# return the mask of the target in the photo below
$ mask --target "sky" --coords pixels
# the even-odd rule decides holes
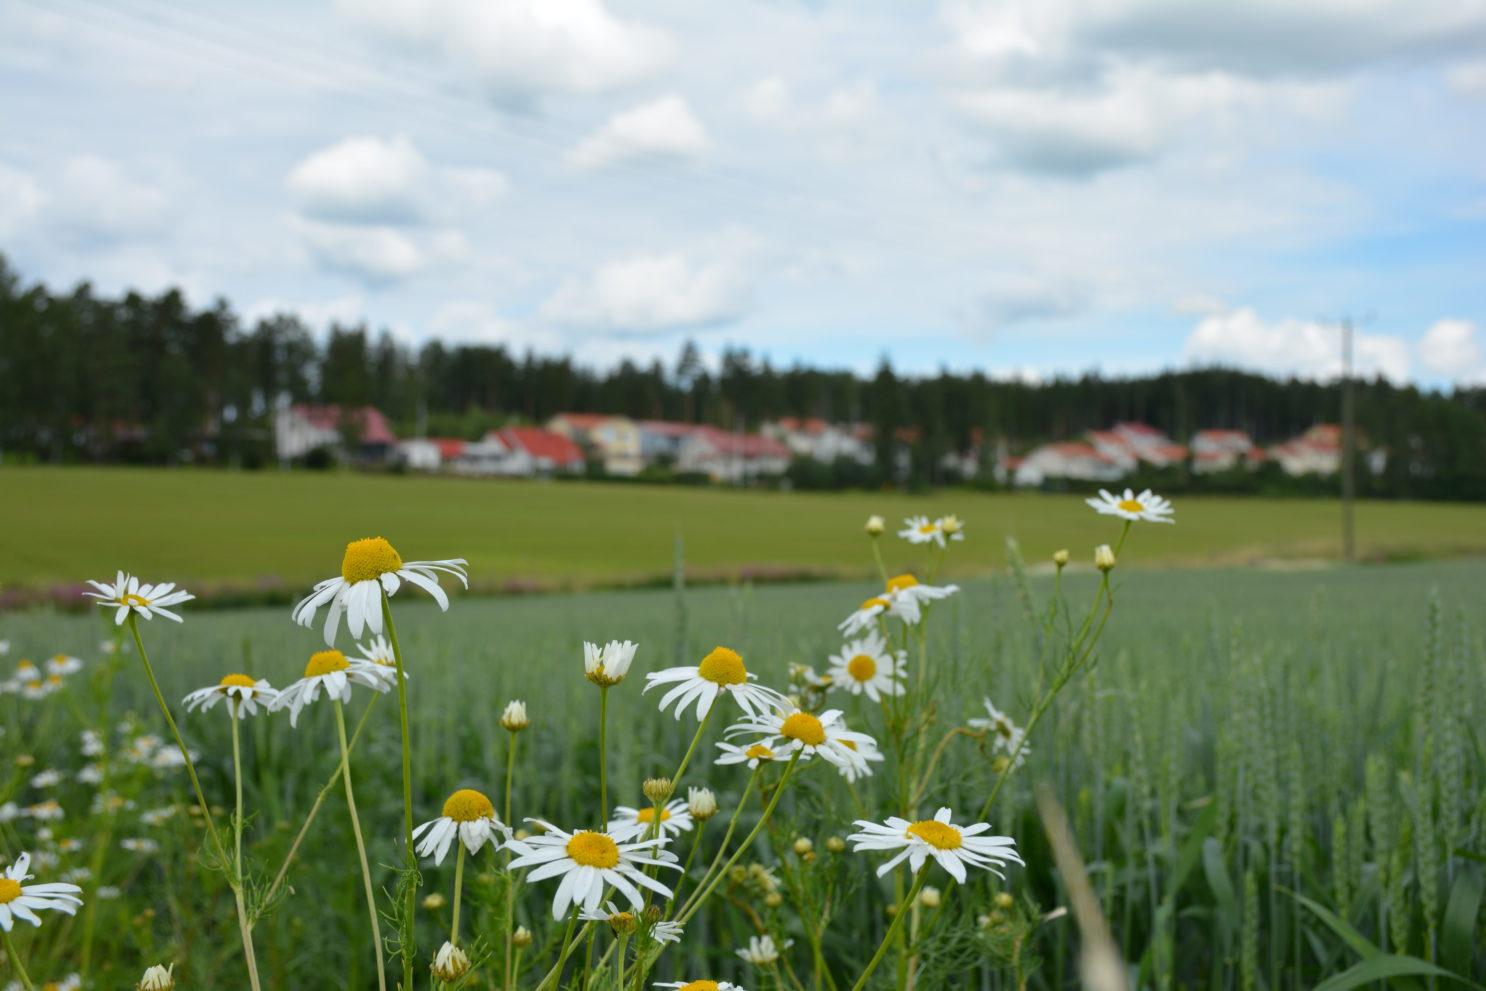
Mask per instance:
[[[713,361],[725,346],[745,346],[775,362],[870,371],[885,353],[902,372],[969,371],[1032,379],[1096,370],[1113,376],[1212,363],[1323,379],[1339,373],[1341,320],[1355,322],[1359,370],[1437,388],[1486,382],[1486,3],[1481,0],[954,0],[913,2],[752,0],[356,0],[226,3],[215,0],[0,0],[0,250],[24,276],[60,288],[87,279],[103,292],[181,286],[198,306],[222,296],[249,319],[292,310],[316,328],[361,320],[415,343],[432,337],[567,354],[590,366],[673,358],[689,338]]]

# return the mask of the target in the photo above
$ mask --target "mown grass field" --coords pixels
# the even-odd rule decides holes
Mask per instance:
[[[687,565],[701,574],[727,578],[743,569],[866,575],[859,523],[874,512],[894,523],[909,513],[956,513],[970,522],[972,539],[957,549],[950,566],[957,575],[981,574],[1004,562],[1003,537],[1015,534],[1029,557],[1040,559],[1066,545],[1080,558],[1109,536],[1108,527],[1072,496],[946,492],[927,497],[867,493],[797,494],[606,484],[329,474],[104,468],[3,468],[0,476],[0,584],[73,583],[124,568],[184,582],[253,582],[270,577],[296,587],[324,576],[346,540],[371,533],[385,534],[413,558],[466,556],[479,583],[490,588],[527,581],[562,586],[649,580],[670,573],[676,534],[683,536]],[[1137,560],[1143,564],[1192,564],[1335,558],[1340,548],[1339,508],[1333,500],[1182,498],[1179,528],[1161,528],[1144,535]],[[1364,558],[1408,558],[1486,553],[1486,505],[1362,503],[1357,512],[1359,551]],[[906,560],[899,544],[885,540],[883,545]]]
[[[1486,975],[1480,934],[1481,855],[1486,852],[1486,763],[1480,730],[1486,675],[1480,621],[1486,562],[1464,560],[1280,573],[1239,570],[1124,571],[1096,668],[1070,686],[1032,737],[1032,756],[996,804],[994,827],[1016,837],[1028,864],[1002,885],[985,875],[948,898],[945,914],[923,933],[920,988],[1015,988],[1006,941],[978,924],[1000,889],[1015,895],[1014,918],[1031,927],[1021,960],[1029,987],[1060,988],[1076,984],[1077,934],[1067,917],[1033,926],[1031,920],[1066,903],[1032,804],[1033,785],[1047,784],[1068,809],[1103,909],[1139,987],[1310,988],[1385,951],[1435,961],[1461,975]],[[789,662],[821,664],[840,642],[833,626],[871,587],[855,583],[607,592],[516,599],[457,597],[448,616],[409,596],[395,605],[410,665],[417,803],[429,816],[454,786],[502,788],[506,736],[496,718],[509,697],[527,699],[534,727],[522,736],[514,813],[574,824],[592,818],[596,690],[581,678],[581,640],[628,636],[643,645],[630,679],[611,693],[611,801],[638,804],[641,779],[670,771],[693,725],[658,714],[639,676],[724,643],[737,647],[764,681],[782,685]],[[190,859],[201,837],[182,816],[154,828],[139,822],[140,811],[184,796],[169,780],[146,779],[102,841],[111,844],[98,883],[119,886],[121,897],[100,903],[92,962],[101,987],[125,986],[145,963],[173,958],[183,987],[242,987],[229,901],[221,884]],[[345,808],[331,801],[302,853],[292,896],[261,922],[258,937],[268,987],[373,987]],[[977,714],[984,693],[1021,720],[1034,693],[1036,633],[1014,580],[974,580],[933,619],[931,666],[936,718],[951,726]],[[825,855],[825,839],[850,831],[854,800],[834,774],[816,773],[780,804],[780,819],[755,852],[785,880],[828,870],[840,893],[824,950],[833,970],[850,978],[883,931],[891,894],[860,854]],[[183,627],[157,620],[144,630],[170,699],[241,668],[280,684],[295,678],[319,637],[290,624],[287,609],[192,613]],[[249,850],[268,872],[335,760],[332,722],[322,706],[291,732],[283,716],[247,724]],[[792,888],[781,906],[767,907],[744,891],[698,916],[653,979],[727,978],[753,991],[775,985],[732,955],[761,922],[804,947]],[[376,865],[394,865],[400,808],[395,705],[381,702],[357,758],[357,792]],[[77,731],[102,717],[83,705],[6,698],[6,753],[33,755],[36,767],[77,766]],[[34,612],[0,618],[14,658],[68,651],[95,661],[103,618]],[[972,811],[986,798],[988,755],[969,742],[951,747],[931,804]],[[210,793],[227,803],[231,785],[225,718],[215,712],[184,718]],[[52,790],[69,812],[54,832],[84,842],[58,869],[87,860],[102,826],[81,783]],[[82,923],[62,921],[23,943],[45,974],[74,970]],[[472,932],[488,931],[499,912],[497,861],[481,857],[469,882]],[[131,658],[125,658],[110,719],[129,709],[156,732],[159,720]],[[725,813],[736,803],[747,772],[706,766],[687,776],[713,786]],[[550,939],[549,886],[523,893],[517,916]],[[1168,531],[1147,526],[1133,534],[1127,558],[1143,557]],[[421,945],[436,946],[448,908],[421,914]],[[812,837],[821,858],[807,869],[788,848],[795,835]],[[1066,588],[1076,613],[1093,593],[1092,576],[1072,576]],[[6,849],[35,841],[25,820],[0,825]],[[890,786],[885,772],[860,785],[861,800],[875,808]],[[119,837],[152,837],[163,852],[145,856],[118,849]],[[834,695],[854,724],[873,730],[872,708]],[[42,797],[14,772],[0,801]],[[451,871],[424,867],[425,889],[447,891]],[[229,561],[239,551],[216,540],[195,559]],[[344,533],[318,510],[328,544]],[[1051,582],[1035,578],[1029,592],[1044,597]],[[973,535],[995,526],[971,514]],[[895,986],[886,969],[871,987]]]

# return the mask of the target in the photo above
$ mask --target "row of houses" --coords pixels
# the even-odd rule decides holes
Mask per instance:
[[[1317,424],[1295,438],[1268,447],[1258,446],[1244,430],[1210,429],[1195,432],[1188,445],[1179,444],[1148,424],[1121,423],[1108,430],[1089,431],[1082,440],[1041,445],[1023,456],[999,458],[996,471],[998,478],[1018,486],[1037,487],[1051,480],[1117,482],[1143,466],[1159,469],[1188,463],[1195,474],[1209,474],[1242,468],[1253,470],[1270,461],[1289,476],[1332,475],[1339,471],[1342,457],[1342,431],[1336,424]],[[1380,449],[1367,452],[1366,464],[1374,474],[1381,472],[1386,454]]]
[[[814,418],[784,418],[765,424],[759,432],[727,431],[714,426],[590,413],[560,413],[541,426],[510,426],[490,431],[477,441],[443,437],[396,438],[384,416],[374,408],[300,405],[280,408],[274,425],[279,459],[292,462],[320,449],[335,451],[364,462],[398,463],[410,470],[484,476],[539,476],[582,473],[592,463],[611,476],[633,477],[656,465],[730,484],[783,474],[793,459],[806,458],[829,464],[843,459],[868,467],[875,457],[872,429],[865,424],[838,424]],[[1240,430],[1201,429],[1184,446],[1148,424],[1129,422],[1086,433],[1082,439],[1041,445],[1022,456],[1013,456],[1003,442],[991,456],[978,430],[968,451],[944,455],[942,468],[967,479],[989,470],[1000,483],[1032,488],[1054,481],[1116,482],[1145,467],[1158,469],[1187,464],[1199,475],[1276,462],[1287,475],[1329,475],[1339,471],[1342,434],[1337,426],[1323,423],[1288,441],[1264,448]],[[906,427],[897,436],[905,452],[918,436]]]

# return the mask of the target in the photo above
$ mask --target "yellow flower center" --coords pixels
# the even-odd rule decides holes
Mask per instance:
[[[21,896],[22,892],[21,886],[18,881],[5,877],[0,877],[0,904],[7,904],[15,900]]]
[[[565,848],[568,856],[579,865],[604,869],[615,867],[619,861],[619,850],[613,839],[602,833],[587,831],[579,831],[569,840]]]
[[[629,929],[634,927],[636,923],[636,919],[633,913],[625,911],[620,911],[609,916],[608,921],[611,926],[617,929]]]
[[[333,672],[347,670],[349,664],[344,654],[338,650],[331,649],[314,653],[307,664],[305,670],[304,677],[313,677],[325,675]]]
[[[1118,508],[1127,512],[1142,512],[1145,508],[1141,501],[1133,499],[1125,499],[1117,503]]]
[[[825,732],[821,721],[813,715],[805,712],[796,712],[785,718],[781,726],[780,734],[785,738],[797,740],[809,746],[818,746],[825,742]]]
[[[61,985],[56,982],[48,982],[41,985],[40,991],[61,991]]]
[[[887,591],[891,593],[901,591],[907,588],[913,587],[919,584],[916,578],[910,574],[901,574],[889,580],[887,584]]]
[[[645,807],[637,810],[636,818],[638,822],[645,823],[651,823],[654,819],[654,807]],[[669,810],[663,807],[660,814],[660,822],[666,822],[671,818],[671,814]]]
[[[131,606],[149,606],[149,600],[144,597],[134,593],[128,593],[121,596],[119,601],[123,604]]]
[[[889,604],[883,597],[873,597],[863,601],[859,609],[865,611],[876,607],[887,608]]]
[[[751,759],[772,760],[774,756],[773,752],[766,746],[761,743],[757,743],[750,746],[745,752],[745,756]]]
[[[957,827],[934,820],[926,820],[913,823],[906,830],[906,835],[918,838],[939,850],[951,850],[960,848],[963,843],[962,834]]]
[[[63,680],[62,676],[54,673],[47,676],[47,684],[54,686],[62,684]]]
[[[489,798],[481,792],[470,789],[462,789],[452,793],[443,805],[443,816],[458,822],[470,822],[494,816],[494,807]]]
[[[238,673],[234,673],[223,677],[219,683],[219,687],[223,688],[238,687],[253,688],[256,684],[255,680],[249,676]]]
[[[717,982],[709,980],[696,980],[688,983],[682,986],[678,991],[718,991],[719,987]]]
[[[927,522],[920,524],[917,528],[918,532],[925,535],[932,534],[937,528],[937,524],[933,522]]]
[[[17,663],[17,672],[21,675],[25,675],[37,671],[36,665],[28,659],[24,659]]]
[[[858,654],[851,658],[846,667],[848,674],[854,679],[860,682],[870,681],[877,673],[877,664],[871,656],[864,654]]]
[[[380,536],[353,541],[347,545],[342,564],[342,578],[350,583],[379,579],[381,575],[399,570],[403,564],[401,557],[388,541]]]
[[[745,683],[747,679],[747,672],[742,659],[738,653],[726,647],[718,646],[707,655],[698,666],[698,673],[701,678],[719,685],[732,685]]]

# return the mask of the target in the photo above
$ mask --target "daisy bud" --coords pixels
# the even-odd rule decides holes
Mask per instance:
[[[717,803],[714,795],[709,788],[690,787],[688,793],[688,809],[693,818],[702,823],[717,813]]]
[[[794,842],[793,849],[796,854],[802,856],[813,851],[813,841],[807,837],[800,836]]]
[[[993,773],[1000,775],[1006,773],[1010,766],[1010,759],[1004,755],[996,757],[992,762],[990,766]]]
[[[156,965],[149,967],[136,987],[138,991],[173,991],[175,984],[173,977],[173,962],[169,967]]]
[[[33,766],[37,759],[32,755],[23,753],[18,755],[14,758],[14,762],[18,767],[25,768]]]
[[[645,923],[648,928],[653,927],[662,920],[663,914],[662,909],[657,904],[652,904],[647,906],[643,914]]]
[[[1095,548],[1094,559],[1097,568],[1103,572],[1107,572],[1113,569],[1116,563],[1115,555],[1109,545],[1103,544]]]
[[[1070,553],[1068,549],[1064,548],[1056,551],[1053,555],[1053,560],[1056,566],[1061,569],[1067,565],[1070,559]]]
[[[729,872],[729,877],[730,883],[737,885],[742,884],[748,877],[748,872],[744,867],[735,865]]]
[[[865,526],[865,531],[869,536],[874,538],[880,536],[883,532],[885,528],[885,522],[883,517],[879,515],[871,515],[867,520]]]
[[[642,786],[642,791],[646,798],[655,803],[663,803],[670,797],[673,787],[671,779],[666,777],[645,779]]]
[[[833,836],[827,839],[826,844],[827,850],[835,855],[844,852],[847,847],[845,840],[838,836]]]
[[[783,897],[777,892],[770,892],[765,898],[765,906],[772,908],[776,908],[783,904]]]
[[[505,729],[513,733],[519,732],[529,727],[530,723],[524,701],[519,700],[512,700],[505,708],[500,719],[500,725]]]
[[[518,926],[512,936],[512,943],[515,948],[522,949],[529,947],[533,940],[532,932],[524,926]]]
[[[610,915],[607,922],[616,935],[629,936],[638,930],[638,921],[632,912],[621,911]]]
[[[920,903],[923,907],[931,909],[938,908],[941,903],[941,891],[937,887],[929,886],[925,886],[920,893],[919,899]]]
[[[962,531],[964,526],[963,522],[955,515],[947,515],[938,521],[939,529],[947,536],[952,536]]]
[[[448,901],[442,893],[434,892],[424,897],[421,904],[424,909],[430,911],[435,911],[443,908]]]
[[[430,968],[434,978],[447,983],[457,981],[469,971],[471,964],[468,956],[464,951],[447,940],[437,953]]]
[[[1013,907],[1014,899],[1010,893],[1006,892],[1000,892],[995,895],[994,902],[998,909],[1007,910]]]

